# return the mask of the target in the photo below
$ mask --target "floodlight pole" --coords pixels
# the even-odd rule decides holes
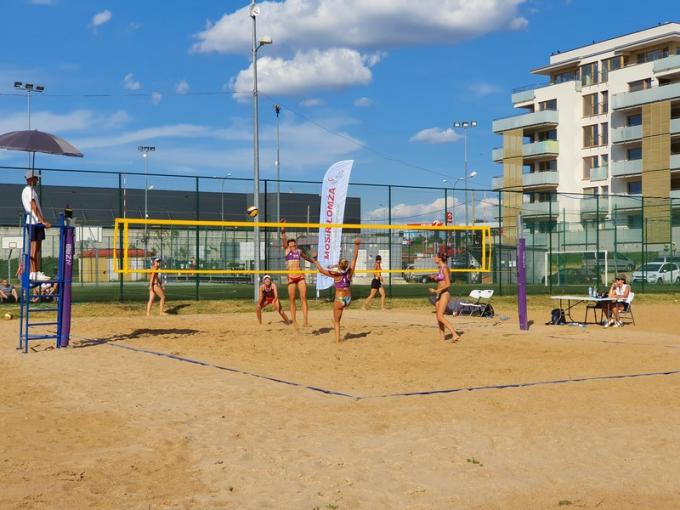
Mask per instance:
[[[26,83],[15,81],[13,86],[17,89],[25,91],[27,95],[28,117],[28,130],[32,129],[31,128],[31,94],[34,92],[43,93],[45,89],[44,85],[38,84],[34,85],[33,83]],[[28,163],[29,169],[33,169],[31,162],[31,152],[28,155]]]
[[[462,128],[464,131],[464,163],[465,197],[465,224],[468,225],[469,223],[468,202],[469,198],[468,185],[468,132],[469,128],[477,127],[477,121],[474,120],[470,121],[456,121],[452,124],[454,128]]]
[[[138,151],[142,153],[142,156],[144,160],[144,172],[145,176],[144,193],[144,220],[148,219],[148,157],[149,153],[155,151],[155,146],[138,146]],[[147,258],[148,244],[147,229],[147,225],[148,224],[144,223],[144,242],[145,250],[144,257]]]
[[[280,205],[280,147],[279,124],[279,116],[281,108],[279,104],[275,104],[274,108],[276,116],[276,181],[277,179],[276,191],[277,200],[276,207],[276,213],[277,223],[281,222]]]
[[[253,98],[253,177],[254,184],[253,191],[253,206],[259,210],[259,116],[258,93],[257,66],[257,52],[262,45],[271,44],[271,39],[262,39],[258,43],[256,19],[260,11],[256,4],[255,0],[252,0],[249,9],[249,14],[252,19],[252,55],[253,77],[253,88],[252,92]],[[260,255],[260,232],[258,215],[254,219],[254,268],[255,272],[254,283],[254,300],[258,299],[259,285]]]

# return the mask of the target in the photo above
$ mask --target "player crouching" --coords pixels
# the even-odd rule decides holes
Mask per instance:
[[[258,303],[256,307],[256,313],[259,323],[262,324],[262,309],[271,304],[274,308],[281,316],[283,319],[285,324],[290,324],[289,320],[282,308],[279,300],[278,289],[275,283],[272,282],[271,276],[267,275],[263,276],[262,283],[259,288]]]

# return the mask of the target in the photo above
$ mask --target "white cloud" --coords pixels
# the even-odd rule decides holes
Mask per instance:
[[[134,77],[133,73],[129,73],[127,74],[126,74],[123,80],[124,88],[130,90],[138,90],[142,87],[140,82],[135,80]]]
[[[504,92],[504,89],[496,85],[484,82],[480,82],[469,85],[469,89],[475,96],[480,97],[484,97],[489,95],[498,94]]]
[[[373,101],[371,98],[365,97],[360,97],[355,100],[353,104],[356,106],[361,107],[369,107],[373,105]]]
[[[429,223],[434,220],[444,220],[445,202],[444,198],[438,198],[431,202],[419,203],[412,204],[400,203],[392,206],[392,221],[408,221]],[[383,220],[389,209],[385,207],[380,207],[368,212],[368,218],[372,220]],[[448,196],[447,199],[448,210],[453,212],[455,219],[456,211],[462,204],[452,196]]]
[[[463,138],[451,128],[447,128],[445,131],[437,127],[430,128],[423,129],[410,138],[410,142],[422,142],[434,144],[449,143],[455,142]]]
[[[76,146],[83,149],[111,147],[128,144],[134,142],[136,143],[151,140],[162,138],[194,138],[205,135],[208,128],[202,126],[190,124],[176,124],[142,129],[130,131],[115,135],[105,136],[85,137],[75,141]]]
[[[110,10],[107,9],[94,15],[90,23],[90,27],[95,28],[103,25],[111,20],[112,14]]]
[[[103,124],[103,127],[110,128],[117,128],[129,123],[133,119],[127,112],[123,110],[119,110],[110,115]]]
[[[68,113],[62,114],[45,111],[34,111],[31,116],[31,127],[37,129],[55,134],[76,132],[90,129],[94,127],[101,128],[112,128],[119,127],[129,122],[131,118],[127,112],[120,110],[110,114],[98,114],[90,110],[79,109]],[[23,111],[11,114],[0,112],[0,132],[5,132],[26,129],[27,125],[27,116]]]
[[[258,87],[264,93],[272,95],[297,95],[312,90],[332,89],[355,85],[368,85],[372,80],[372,74],[368,62],[369,58],[354,50],[343,48],[334,48],[326,50],[311,50],[307,52],[298,52],[290,61],[282,58],[265,57],[258,60]],[[252,64],[248,69],[240,71],[232,85],[235,98],[244,100],[248,98],[252,88]]]
[[[514,18],[510,21],[508,25],[511,30],[522,30],[526,28],[528,26],[529,22],[525,17],[520,16]]]
[[[307,98],[309,99],[302,100],[300,103],[301,106],[308,107],[315,107],[322,106],[326,104],[324,100],[316,98]]]
[[[180,82],[176,84],[175,88],[175,92],[178,94],[185,94],[189,92],[190,87],[187,81],[185,80],[181,80]]]
[[[162,98],[162,94],[156,91],[153,91],[151,95],[150,100],[153,105],[157,105],[161,102]]]
[[[525,0],[495,0],[473,1],[449,0],[376,0],[369,2],[362,0],[287,0],[282,2],[265,1],[260,3],[261,13],[258,19],[259,33],[270,35],[278,48],[324,47],[373,48],[381,49],[406,45],[439,43],[450,44],[509,26],[516,29],[526,27],[527,20],[518,16],[518,6]],[[196,35],[197,42],[193,46],[194,51],[205,53],[216,52],[229,53],[246,51],[251,43],[251,19],[248,14],[248,5],[225,16],[215,23],[207,23],[205,29]]]

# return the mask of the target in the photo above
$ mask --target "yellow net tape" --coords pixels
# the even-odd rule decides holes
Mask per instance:
[[[277,222],[192,220],[177,220],[122,218],[116,218],[114,226],[113,253],[113,265],[115,273],[130,274],[150,274],[153,269],[131,268],[129,251],[130,225],[189,227],[197,228],[204,227],[213,227],[242,228],[279,229],[283,227],[287,229],[327,229],[336,228],[359,231],[370,230],[387,230],[408,231],[479,232],[481,258],[479,267],[461,268],[451,268],[451,272],[470,273],[491,272],[492,239],[490,226],[431,225],[397,224],[336,224]],[[266,269],[255,270],[249,269],[212,269],[190,268],[179,269],[162,267],[158,272],[166,274],[189,275],[220,275],[237,274],[241,275],[262,274],[317,274],[317,269],[284,270]],[[381,273],[432,273],[434,269],[399,268],[401,269],[382,269]],[[357,269],[355,273],[374,273],[372,269]],[[360,237],[360,234],[347,233],[348,236]],[[122,265],[119,257],[122,250]]]

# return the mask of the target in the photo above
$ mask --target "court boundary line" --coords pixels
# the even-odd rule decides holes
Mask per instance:
[[[363,400],[372,400],[402,397],[412,397],[451,394],[455,393],[491,390],[500,390],[518,388],[524,388],[548,385],[560,385],[570,383],[578,383],[594,381],[632,379],[636,378],[680,375],[680,369],[661,371],[625,374],[602,375],[550,380],[530,381],[531,382],[475,386],[466,386],[454,388],[392,393],[373,395],[354,395],[344,392],[305,384],[234,368],[222,366],[216,364],[159,351],[124,345],[107,343],[111,347],[147,354],[215,369],[226,371],[303,389],[327,395],[353,399],[358,401]]]

